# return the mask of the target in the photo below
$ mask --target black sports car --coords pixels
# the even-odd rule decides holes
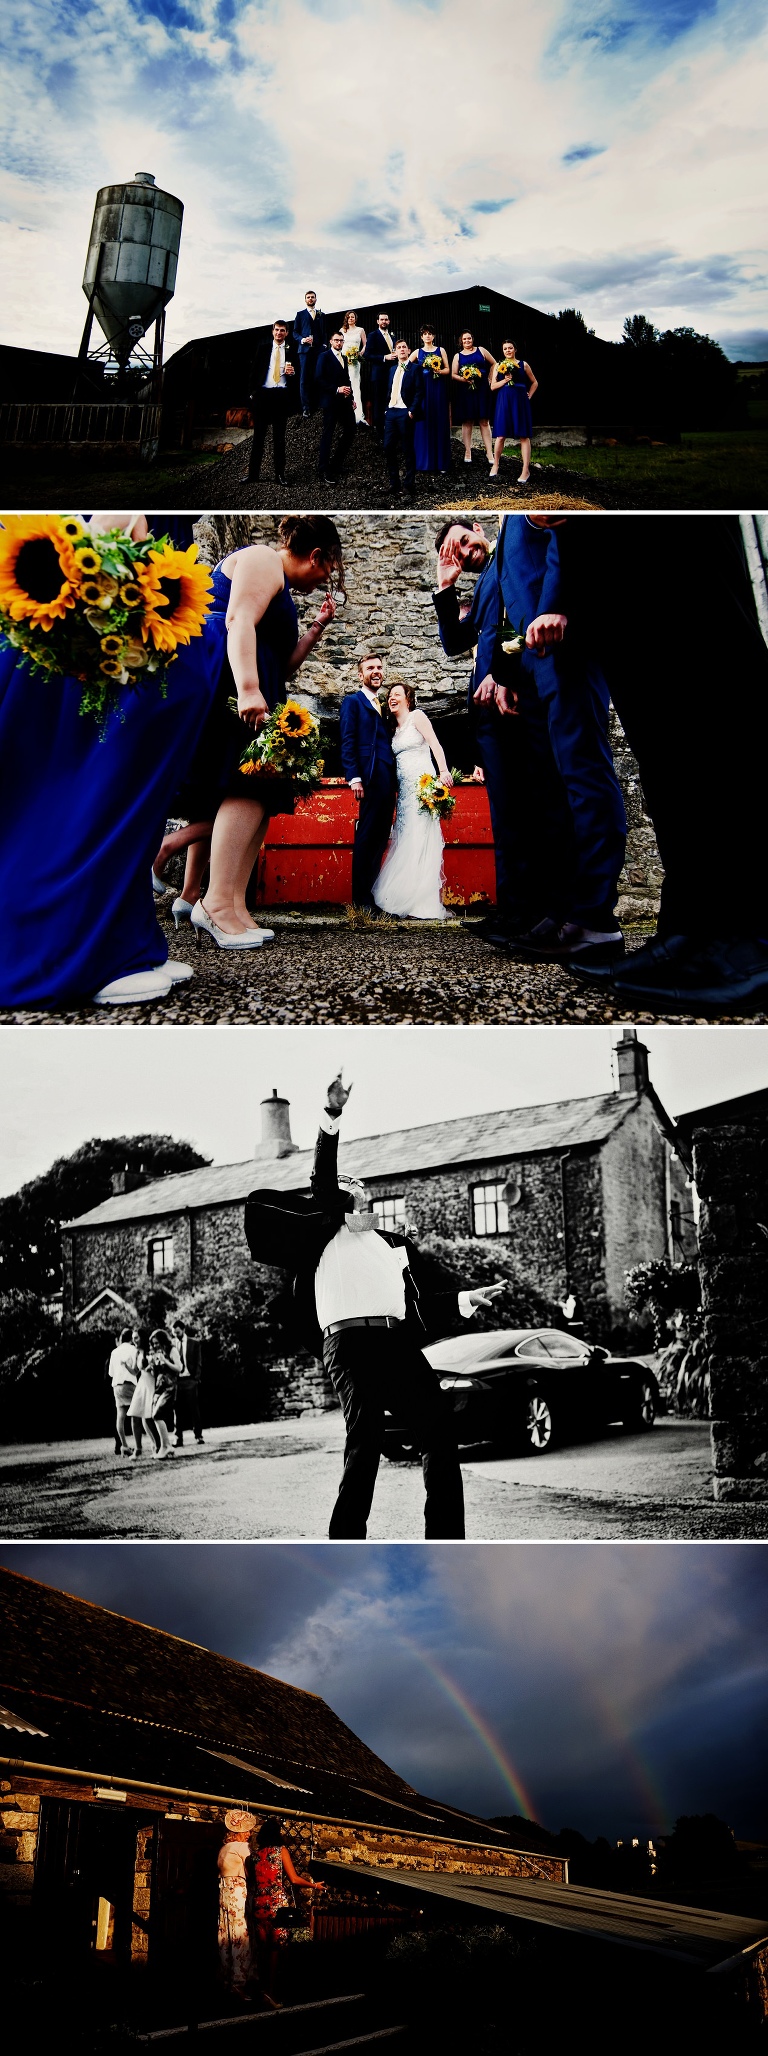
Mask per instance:
[[[425,1352],[452,1404],[460,1443],[489,1441],[537,1454],[591,1430],[617,1422],[633,1432],[652,1428],[659,1405],[659,1388],[653,1373],[642,1361],[612,1356],[608,1351],[555,1328],[471,1332],[429,1345]],[[410,1438],[395,1418],[387,1414],[385,1453],[392,1455],[410,1453]]]

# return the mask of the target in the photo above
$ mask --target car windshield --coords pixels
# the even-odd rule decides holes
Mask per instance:
[[[585,1346],[561,1331],[552,1330],[539,1332],[531,1336],[519,1345],[517,1353],[521,1357],[547,1357],[561,1361],[578,1362],[582,1361],[586,1353]]]
[[[468,1335],[447,1339],[431,1347],[428,1352],[429,1359],[433,1366],[442,1370],[475,1365],[500,1356],[513,1354],[517,1337],[502,1331],[495,1331],[489,1334]]]

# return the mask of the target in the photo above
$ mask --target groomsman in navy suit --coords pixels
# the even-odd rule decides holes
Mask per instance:
[[[379,436],[383,436],[388,392],[389,376],[394,359],[395,346],[388,313],[382,311],[377,318],[377,326],[367,336],[364,361],[368,371],[373,411],[373,426]]]
[[[335,427],[339,426],[340,436],[336,452],[337,462],[341,465],[355,434],[354,402],[347,364],[342,352],[343,337],[339,331],[331,337],[329,346],[321,352],[316,368],[316,384],[323,415],[323,426],[318,459],[318,476],[325,483],[335,483],[330,474],[331,453]]]
[[[297,311],[292,333],[293,339],[297,347],[300,381],[300,396],[303,417],[309,417],[312,407],[315,368],[321,352],[327,341],[326,317],[317,306],[317,297],[314,290],[308,290],[305,296],[305,306]]]
[[[253,481],[258,480],[268,426],[272,424],[275,482],[285,484],[286,431],[289,414],[298,408],[298,377],[294,347],[288,336],[287,322],[278,319],[273,325],[271,338],[257,345],[251,369],[252,390],[250,396],[254,417],[254,435],[247,479]]]
[[[392,824],[396,794],[396,764],[377,693],[383,682],[383,666],[380,657],[369,656],[358,661],[360,687],[342,700],[340,710],[341,750],[342,768],[354,796],[360,803],[353,850],[352,889],[353,904],[376,912],[371,889],[379,871]]]
[[[403,461],[405,494],[412,499],[415,488],[414,422],[422,407],[423,377],[418,366],[409,362],[410,346],[402,339],[395,345],[395,361],[389,368],[387,402],[384,424],[384,450],[393,502],[399,494],[399,473],[401,456]]]
[[[486,780],[494,842],[497,903],[480,928],[483,938],[497,944],[510,944],[545,918],[564,917],[576,861],[573,830],[563,784],[555,767],[545,714],[533,682],[523,678],[517,660],[502,652],[500,630],[503,612],[494,551],[479,522],[445,520],[434,541],[438,554],[438,584],[433,596],[442,646],[450,657],[474,651],[475,659],[469,680],[468,705],[475,753]],[[479,572],[470,603],[461,606],[456,584],[463,571]]]

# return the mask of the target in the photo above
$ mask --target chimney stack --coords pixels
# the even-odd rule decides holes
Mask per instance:
[[[273,1087],[272,1096],[261,1103],[261,1139],[255,1151],[255,1158],[273,1160],[298,1152],[298,1146],[293,1142],[290,1127],[290,1102],[278,1096],[277,1090]]]
[[[620,1095],[635,1095],[645,1090],[649,1084],[648,1050],[644,1044],[638,1041],[637,1032],[634,1028],[625,1028],[616,1047],[616,1055],[618,1078],[618,1091]]]

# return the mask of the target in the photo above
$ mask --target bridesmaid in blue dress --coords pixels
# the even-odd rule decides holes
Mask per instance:
[[[167,945],[155,919],[149,868],[174,794],[213,702],[225,652],[224,624],[215,618],[169,665],[165,698],[153,682],[125,689],[102,734],[93,716],[80,713],[80,687],[74,677],[39,677],[7,646],[0,649],[0,863],[3,881],[3,908],[0,923],[0,1005],[8,1008],[80,1005],[89,998],[110,1004],[158,1000],[178,981],[191,977],[190,967],[168,961]],[[128,530],[137,541],[149,533],[144,516],[132,517]],[[123,516],[94,517],[94,533],[120,525]]]
[[[271,817],[294,810],[293,790],[289,779],[261,779],[241,773],[240,760],[254,734],[290,689],[291,680],[336,614],[332,586],[345,593],[341,541],[334,523],[323,515],[285,517],[279,526],[277,549],[258,543],[228,553],[213,573],[213,617],[226,637],[228,653],[214,707],[201,739],[186,787],[177,797],[178,810],[190,817],[188,826],[165,839],[155,865],[156,874],[172,852],[186,846],[189,851],[182,898],[175,903],[175,919],[190,919],[200,938],[204,932],[221,949],[254,949],[273,937],[256,923],[246,905],[246,890]],[[291,589],[308,593],[323,585],[328,589],[314,621],[302,637]],[[210,861],[210,880],[203,899],[199,893],[206,862]],[[227,704],[236,695],[237,715]]]
[[[483,443],[490,465],[494,461],[490,424],[492,409],[489,388],[489,376],[494,370],[496,361],[486,348],[476,344],[472,332],[464,331],[459,340],[459,348],[452,361],[452,418],[454,426],[461,424],[465,464],[471,465],[472,428],[474,424],[479,424]],[[466,369],[474,369],[479,375],[470,381],[463,375]]]
[[[516,484],[525,488],[530,482],[532,419],[530,402],[538,386],[538,382],[526,360],[518,360],[514,343],[508,339],[503,346],[503,357],[495,367],[491,379],[491,391],[495,396],[493,463],[489,475],[491,479],[498,477],[500,460],[505,440],[508,436],[520,442],[523,468]],[[511,368],[502,372],[501,367],[505,362]]]
[[[411,353],[410,361],[418,363],[423,369],[423,411],[414,424],[415,469],[423,473],[448,473],[451,469],[450,442],[450,367],[445,349],[437,344],[435,329],[425,325],[420,331],[421,346]],[[426,367],[427,359],[436,356],[442,361],[440,371],[436,373]]]

